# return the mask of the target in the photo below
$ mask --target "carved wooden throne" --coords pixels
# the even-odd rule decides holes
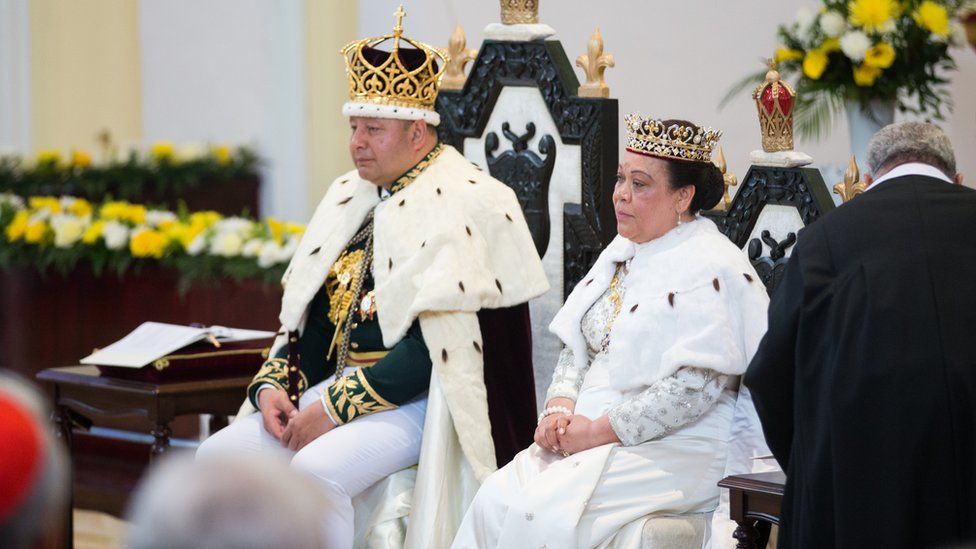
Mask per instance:
[[[541,402],[559,351],[555,338],[544,337],[548,324],[568,294],[616,232],[611,197],[618,155],[618,109],[616,100],[578,97],[579,81],[559,41],[514,42],[486,40],[478,53],[462,90],[441,90],[435,105],[442,118],[438,130],[441,141],[452,145],[478,166],[513,188],[520,202],[553,290],[531,303],[534,339],[533,346],[537,399]]]

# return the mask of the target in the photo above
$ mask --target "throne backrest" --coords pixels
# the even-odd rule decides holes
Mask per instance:
[[[532,301],[533,356],[538,399],[542,399],[561,347],[546,328],[568,294],[617,231],[610,198],[617,164],[618,114],[616,99],[582,98],[577,95],[579,82],[559,41],[508,42],[488,40],[483,43],[462,90],[441,90],[435,105],[442,118],[438,130],[441,141],[452,145],[475,164],[512,188],[518,197],[553,290]]]

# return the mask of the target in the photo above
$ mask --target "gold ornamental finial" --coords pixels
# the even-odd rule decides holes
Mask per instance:
[[[455,30],[452,34],[448,44],[448,54],[449,60],[446,66],[445,72],[441,81],[441,89],[459,90],[463,88],[466,78],[464,71],[465,65],[476,58],[478,51],[474,49],[470,49],[466,48],[466,38],[460,25],[457,25]]]
[[[404,17],[406,14],[403,8],[403,4],[400,4],[394,15],[396,18],[396,23],[393,29],[393,34],[395,38],[399,38],[402,34],[403,30],[402,22]]]
[[[835,185],[833,189],[834,193],[838,194],[845,203],[849,201],[866,190],[866,184],[860,181],[859,169],[855,158],[852,154],[847,170],[845,172],[844,181]]]
[[[501,22],[506,25],[525,24],[538,24],[539,0],[500,0],[501,14]]]
[[[727,163],[722,147],[717,147],[716,156],[714,162],[722,174],[724,185],[724,194],[722,199],[714,210],[723,211],[727,211],[731,204],[730,189],[738,185],[737,177],[733,174],[728,172]]]
[[[586,82],[579,87],[578,94],[581,97],[609,98],[610,90],[603,77],[606,69],[616,65],[612,54],[603,52],[604,42],[598,26],[589,39],[587,53],[578,57],[575,64],[584,70]]]

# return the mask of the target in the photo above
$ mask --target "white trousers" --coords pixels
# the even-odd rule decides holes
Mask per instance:
[[[319,480],[318,484],[332,505],[328,513],[323,513],[322,520],[330,549],[352,548],[354,536],[354,518],[352,498],[378,481],[395,472],[418,464],[427,399],[425,394],[395,409],[359,417],[348,423],[337,427],[313,441],[297,452],[285,448],[264,429],[261,413],[257,413],[241,418],[204,441],[197,451],[197,460],[220,455],[238,455],[242,452],[262,453],[289,461],[292,467]],[[334,381],[331,377],[304,392],[299,401],[299,410],[312,406],[322,406],[320,399],[322,392]]]

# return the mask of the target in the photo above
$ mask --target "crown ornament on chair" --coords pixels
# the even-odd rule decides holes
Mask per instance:
[[[403,36],[403,18],[406,14],[401,4],[395,13],[396,23],[391,34],[357,40],[346,44],[340,51],[345,59],[349,90],[349,100],[343,107],[343,114],[347,116],[360,116],[414,120],[422,119],[434,125],[438,124],[440,119],[434,108],[442,74],[449,61],[449,55],[440,49],[419,41]],[[392,48],[387,52],[376,48],[387,41],[392,41]],[[403,48],[404,43],[411,47]]]
[[[794,145],[793,122],[793,112],[796,101],[796,92],[788,83],[781,81],[779,73],[773,60],[768,60],[769,69],[766,75],[765,81],[754,90],[753,95],[757,107],[762,135],[763,150],[767,152],[773,152],[793,150]]]
[[[722,135],[722,131],[680,123],[666,125],[664,120],[648,118],[637,114],[630,114],[625,119],[627,130],[627,150],[640,154],[671,159],[702,162],[709,162],[713,149]]]

